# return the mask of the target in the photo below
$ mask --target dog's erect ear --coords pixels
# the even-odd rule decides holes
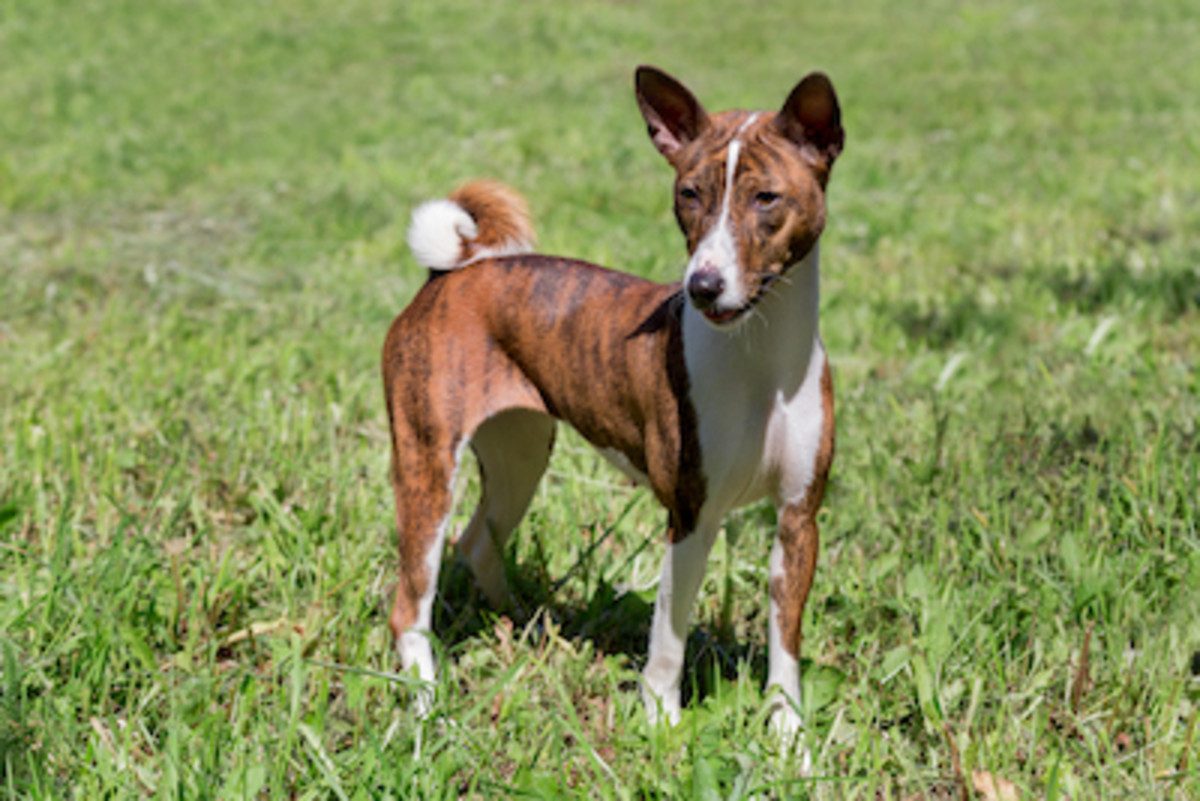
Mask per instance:
[[[839,104],[831,82],[824,73],[814,72],[806,76],[792,91],[775,119],[774,124],[781,134],[804,149],[808,150],[823,163],[827,171],[844,147],[844,132],[841,125]]]
[[[639,66],[635,75],[636,96],[639,107],[648,127],[648,133],[659,152],[669,159],[681,148],[702,134],[710,125],[707,113],[691,92],[672,77],[654,67]]]

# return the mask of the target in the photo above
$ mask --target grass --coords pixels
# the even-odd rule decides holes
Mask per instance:
[[[971,793],[986,773],[1035,798],[1194,797],[1200,793],[1200,474],[1200,106],[1195,3],[917,4],[648,3],[132,2],[17,0],[0,18],[0,382],[0,787],[11,797],[697,797],[942,798]],[[440,720],[415,721],[386,630],[385,598],[395,566],[378,353],[386,326],[424,279],[402,244],[408,210],[469,176],[497,176],[530,197],[545,248],[666,280],[679,274],[684,252],[669,211],[668,172],[646,140],[631,95],[631,70],[646,61],[680,75],[710,107],[775,107],[807,69],[828,70],[841,96],[849,142],[833,178],[824,256],[822,328],[838,386],[839,453],[822,517],[823,550],[806,619],[806,717],[817,776],[805,780],[764,729],[765,571],[773,514],[756,506],[733,517],[714,553],[689,647],[689,706],[678,729],[649,728],[635,691],[663,531],[662,513],[567,433],[508,558],[531,619],[515,623],[488,610],[451,554],[442,575]],[[466,479],[459,526],[477,489]]]

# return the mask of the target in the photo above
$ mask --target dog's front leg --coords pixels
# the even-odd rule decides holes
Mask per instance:
[[[778,510],[778,528],[770,562],[769,669],[767,685],[768,692],[777,687],[778,691],[773,700],[772,724],[781,737],[790,742],[803,726],[800,714],[801,694],[800,655],[802,615],[812,582],[818,554],[818,529],[815,519],[815,505],[806,503],[782,505]]]
[[[664,558],[650,634],[647,664],[643,672],[642,694],[649,719],[656,723],[662,715],[672,726],[679,721],[681,708],[680,691],[682,671],[691,612],[705,573],[707,560],[717,530],[716,526],[702,526],[680,537],[672,524],[671,541]]]

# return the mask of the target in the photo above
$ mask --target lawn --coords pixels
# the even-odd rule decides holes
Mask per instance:
[[[0,8],[0,794],[36,798],[781,797],[913,799],[1035,797],[1196,798],[1200,793],[1200,61],[1200,5],[1191,1],[799,3],[306,0],[278,3],[225,0],[16,0]],[[529,197],[545,249],[670,281],[686,261],[670,207],[670,172],[648,141],[632,95],[636,64],[653,62],[685,80],[710,108],[776,107],[809,69],[825,69],[839,90],[848,142],[830,183],[830,223],[823,243],[822,329],[837,388],[838,454],[821,518],[823,546],[805,622],[805,707],[814,776],[776,748],[765,724],[766,571],[774,514],[765,504],[735,514],[714,551],[689,644],[686,712],[676,729],[649,727],[636,692],[665,525],[663,512],[564,429],[547,476],[505,559],[528,616],[517,621],[488,610],[453,551],[446,555],[436,619],[443,667],[435,720],[418,722],[386,628],[396,557],[378,354],[388,325],[425,279],[403,244],[409,210],[472,176],[501,178]],[[454,525],[464,525],[479,489],[466,475]]]

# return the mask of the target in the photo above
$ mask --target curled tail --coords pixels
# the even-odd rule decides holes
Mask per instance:
[[[409,246],[417,262],[433,270],[450,270],[483,258],[531,252],[536,241],[525,200],[516,192],[499,182],[479,180],[463,184],[446,198],[426,202],[414,209],[407,237]]]

